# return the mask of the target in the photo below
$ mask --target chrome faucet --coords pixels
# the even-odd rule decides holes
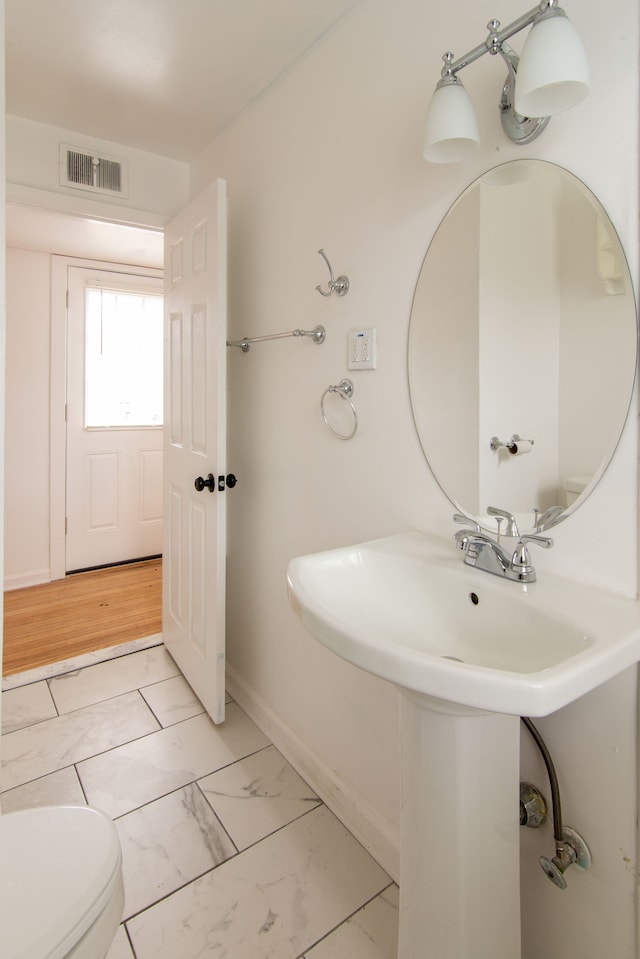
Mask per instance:
[[[532,583],[536,581],[536,571],[531,563],[527,543],[535,543],[545,548],[550,548],[553,544],[553,539],[532,534],[519,536],[517,532],[518,540],[514,550],[511,554],[488,533],[483,532],[478,529],[465,528],[456,532],[454,538],[457,548],[463,550],[465,564],[507,579],[522,583]],[[499,516],[507,521],[507,529],[518,530],[514,517],[504,511],[489,507],[487,512],[491,515]],[[464,518],[457,513],[454,518],[457,522]]]

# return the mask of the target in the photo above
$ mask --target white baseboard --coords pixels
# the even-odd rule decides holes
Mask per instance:
[[[357,794],[317,755],[306,741],[280,718],[242,678],[228,663],[226,670],[228,692],[254,721],[322,800],[370,853],[388,874],[397,882],[399,878],[399,836],[364,797]]]
[[[4,590],[8,591],[36,585],[40,585],[51,581],[51,573],[49,568],[44,569],[34,570],[21,573],[4,575]]]

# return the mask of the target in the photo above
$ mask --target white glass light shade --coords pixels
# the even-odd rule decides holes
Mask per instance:
[[[436,163],[445,163],[456,162],[469,156],[479,144],[479,131],[475,112],[469,96],[460,82],[450,82],[437,87],[431,99],[426,118],[423,155],[426,160]]]
[[[518,66],[515,88],[515,109],[521,115],[527,117],[543,117],[550,116],[576,106],[589,93],[589,76],[587,59],[584,47],[576,30],[566,16],[553,16],[541,20],[533,25],[526,40]]]

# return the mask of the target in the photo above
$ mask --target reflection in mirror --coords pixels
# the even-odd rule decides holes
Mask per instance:
[[[408,361],[412,408],[421,445],[436,479],[455,507],[490,529],[496,529],[486,507],[498,506],[518,516],[520,532],[549,529],[575,508],[595,486],[611,458],[626,420],[635,377],[637,338],[636,313],[630,275],[622,247],[607,214],[586,186],[565,170],[544,161],[520,160],[496,168],[475,181],[453,205],[437,230],[420,270],[411,313]]]

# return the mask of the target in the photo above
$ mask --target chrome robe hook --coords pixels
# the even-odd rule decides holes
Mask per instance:
[[[350,284],[348,277],[342,275],[335,279],[331,265],[323,249],[319,249],[318,252],[324,259],[329,270],[330,278],[328,288],[326,292],[318,284],[315,288],[322,296],[327,297],[335,293],[339,296],[344,296],[348,292]]]

